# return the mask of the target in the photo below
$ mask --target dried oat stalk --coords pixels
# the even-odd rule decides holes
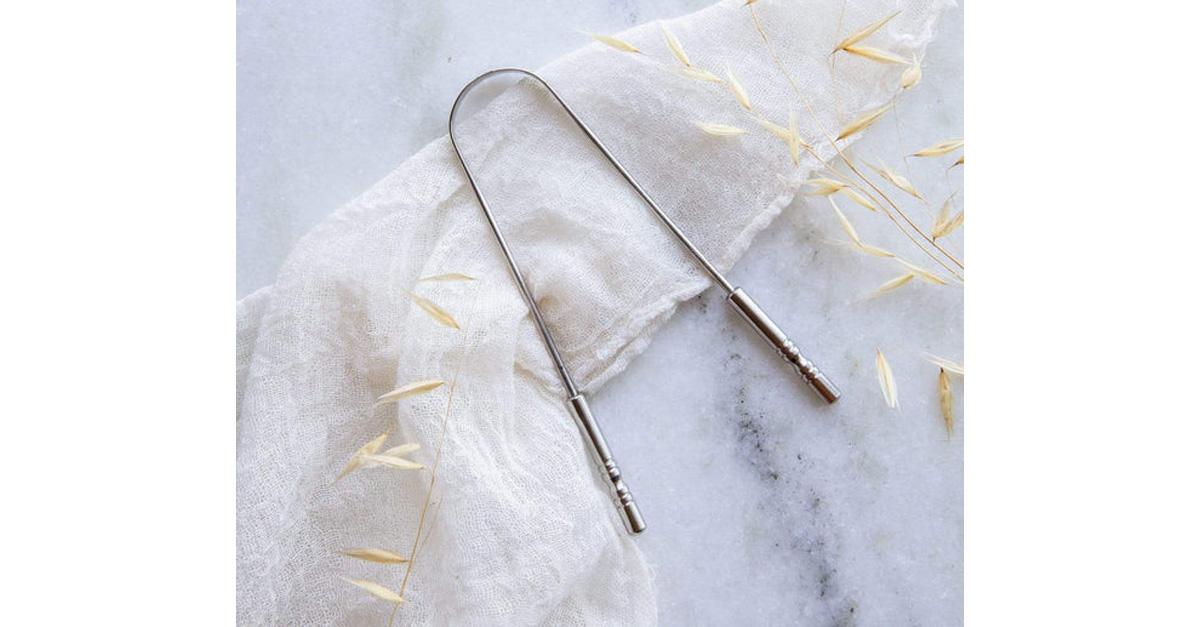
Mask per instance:
[[[364,463],[363,458],[368,455],[373,455],[380,449],[389,436],[386,432],[369,441],[354,453],[344,468],[335,480],[339,480],[357,469],[362,467]]]
[[[623,52],[636,53],[642,52],[631,43],[613,36],[602,34],[588,33],[590,37],[615,49]]]
[[[406,563],[408,559],[396,553],[382,549],[372,548],[354,548],[341,551],[341,554],[352,558],[376,563],[395,564]]]
[[[726,73],[727,83],[734,95],[738,103],[747,111],[752,111],[752,106],[748,94],[731,70],[727,68]]]
[[[868,295],[868,299],[877,297],[896,290],[910,282],[916,275],[912,273],[907,273],[890,280],[886,282]]]
[[[838,141],[867,129],[877,121],[893,106],[889,104],[866,113],[855,119],[844,127],[836,138]]]
[[[692,66],[681,68],[680,71],[683,75],[696,80],[715,83],[724,83],[724,79],[706,70]]]
[[[685,67],[691,67],[692,64],[681,43],[676,36],[667,29],[665,25],[660,25],[661,31],[670,50],[677,60]]]
[[[832,52],[834,52],[845,49],[865,39],[877,31],[901,12],[897,11],[851,34],[837,44]]]
[[[907,90],[918,85],[922,77],[922,69],[919,61],[914,56],[912,61],[904,71],[901,76],[901,89]]]
[[[893,53],[880,49],[864,46],[847,46],[841,49],[848,53],[881,63],[888,64],[906,64],[905,59]]]
[[[897,173],[881,163],[879,166],[871,166],[880,176],[899,189],[919,199],[923,200],[923,196],[919,193],[913,184],[905,177]]]
[[[410,291],[408,294],[415,303],[432,318],[439,323],[445,326],[456,329],[460,328],[457,322],[449,313],[433,302]]]
[[[876,358],[876,364],[878,381],[886,403],[889,407],[894,409],[898,407],[898,399],[896,386],[892,370],[889,364],[881,350],[877,349]]]
[[[930,235],[935,239],[948,235],[954,231],[962,225],[964,221],[964,213],[961,211],[951,217],[953,195],[942,204],[937,215]]]
[[[944,424],[946,430],[948,435],[952,435],[954,431],[954,426],[953,401],[951,390],[950,379],[945,369],[939,369],[939,382],[938,386],[940,406]]]
[[[417,280],[420,282],[442,282],[465,281],[476,281],[475,277],[461,273],[444,273],[446,274],[441,274],[423,277]]]
[[[418,381],[402,386],[380,396],[376,402],[380,404],[397,401],[404,398],[426,393],[444,385],[445,381],[437,379]]]
[[[719,137],[731,137],[746,134],[747,130],[735,126],[717,123],[710,123],[696,122],[696,126],[701,129],[704,133]]]
[[[913,153],[909,156],[922,157],[933,157],[945,155],[958,149],[964,147],[964,140],[960,138],[943,141]]]
[[[400,595],[384,586],[368,580],[342,578],[346,581],[368,592],[378,598],[398,605],[403,603],[404,599]]]

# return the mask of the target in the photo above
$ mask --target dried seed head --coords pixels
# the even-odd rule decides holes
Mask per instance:
[[[915,56],[909,66],[905,69],[901,76],[901,86],[904,91],[916,86],[920,81],[922,77],[922,71],[920,63]]]
[[[815,187],[808,195],[828,196],[846,187],[846,184],[836,180],[825,178],[812,178],[803,183]]]
[[[939,369],[939,386],[938,384],[940,405],[944,425],[948,435],[953,435],[954,428],[953,402],[949,377],[945,369]]]
[[[794,164],[799,164],[800,156],[799,151],[802,143],[800,139],[794,111],[789,109],[789,128],[788,126],[789,137],[787,141],[789,149],[790,156]]]
[[[427,282],[436,281],[440,282],[461,281],[474,281],[477,279],[472,276],[460,273],[448,273],[423,277],[417,280],[420,282]]]
[[[865,46],[847,46],[842,49],[848,53],[881,63],[890,64],[906,64],[905,59],[893,53],[887,51]]]
[[[383,454],[389,456],[399,456],[414,452],[420,449],[420,444],[414,443],[408,443],[393,447],[385,451]]]
[[[951,218],[950,213],[952,206],[953,195],[943,203],[936,218],[931,234],[933,239],[943,237],[951,233],[963,224],[964,219],[964,215],[961,210]]]
[[[401,563],[406,563],[408,560],[402,556],[393,552],[381,549],[369,548],[354,548],[341,551],[341,554],[353,558],[371,562],[396,564]]]
[[[703,81],[717,83],[724,83],[724,80],[718,76],[706,70],[692,66],[681,68],[681,73],[686,76],[693,79]]]
[[[710,135],[721,137],[728,137],[741,135],[746,133],[747,131],[741,128],[729,125],[714,123],[708,123],[696,122],[696,126],[706,133]]]
[[[926,282],[937,285],[946,285],[947,281],[941,278],[935,274],[923,268],[896,256],[896,261],[907,268],[919,278]]]
[[[875,32],[901,12],[897,11],[853,33],[837,44],[833,51],[842,50],[861,41]]]
[[[436,321],[445,326],[457,329],[461,328],[452,316],[440,307],[431,301],[410,291],[408,294],[416,304]]]
[[[921,157],[931,157],[944,155],[960,148],[964,147],[964,140],[960,138],[940,142],[911,154],[910,156]]]
[[[840,224],[855,247],[859,250],[870,255],[887,258],[896,256],[893,253],[866,243],[862,241],[851,223],[845,215],[836,204],[832,196],[829,196],[830,203],[836,214]]]
[[[876,362],[878,381],[886,403],[889,407],[894,409],[898,407],[898,399],[896,386],[891,368],[881,350],[877,349]]]
[[[405,601],[400,595],[381,585],[367,580],[358,580],[343,578],[346,581],[365,590],[380,599],[396,604],[400,604]]]
[[[890,280],[886,282],[869,294],[866,298],[874,298],[898,289],[911,281],[916,276],[912,273],[907,273]]]
[[[864,130],[876,122],[885,113],[891,108],[891,103],[862,115],[851,122],[842,129],[836,139],[841,140],[849,136]]]
[[[640,53],[640,50],[630,43],[616,37],[602,34],[588,33],[590,37],[615,49],[625,52],[636,53]]]
[[[849,198],[856,203],[873,212],[877,212],[878,209],[871,200],[864,196],[854,189],[849,187],[846,187],[838,191]]]
[[[832,197],[829,197],[830,203],[836,214],[840,224],[853,243],[859,246],[862,246],[862,241],[851,223],[834,201]]]
[[[363,466],[363,456],[368,455],[375,454],[387,439],[390,434],[386,432],[368,442],[355,452],[339,475],[335,481],[340,479],[357,469]]]
[[[368,455],[363,455],[362,459],[364,463],[369,462],[374,465],[379,465],[404,470],[418,470],[425,467],[422,464],[403,458],[385,455],[370,454]]]
[[[442,380],[422,380],[402,386],[382,395],[377,399],[376,403],[380,404],[397,401],[401,399],[425,393],[437,388],[446,383]]]
[[[666,28],[665,24],[660,24],[661,31],[668,46],[672,53],[683,66],[688,67],[692,66],[690,60],[677,37]]]
[[[870,166],[882,177],[898,188],[915,197],[922,200],[924,199],[908,179],[892,170],[884,165],[880,164],[879,166]]]
[[[748,111],[752,111],[752,106],[748,96],[745,90],[735,77],[731,70],[727,68],[726,73],[728,84],[736,99],[743,108]]]
[[[785,141],[790,141],[790,132],[788,128],[782,126],[769,121],[764,118],[759,118],[758,121],[761,126],[773,135]]]

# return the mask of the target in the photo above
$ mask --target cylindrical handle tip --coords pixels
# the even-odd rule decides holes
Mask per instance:
[[[828,404],[832,404],[839,400],[841,396],[841,390],[835,385],[822,373],[818,372],[809,382],[811,386]]]
[[[627,531],[632,535],[636,535],[640,534],[646,530],[646,524],[636,503],[632,502],[620,506]]]
[[[795,344],[741,288],[737,288],[729,295],[728,300],[747,322],[778,351],[781,355],[827,403],[832,404],[840,398],[841,392],[816,366],[803,355]]]

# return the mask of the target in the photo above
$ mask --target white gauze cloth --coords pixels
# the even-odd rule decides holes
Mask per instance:
[[[445,136],[432,143],[355,201],[339,209],[299,242],[274,283],[238,302],[237,551],[238,622],[242,624],[385,624],[393,608],[341,579],[367,579],[399,591],[405,567],[351,560],[337,553],[349,547],[377,547],[410,554],[429,472],[366,468],[334,481],[353,452],[380,433],[391,432],[387,447],[410,441],[423,445],[411,458],[432,465],[451,386],[373,409],[377,396],[421,379],[457,380],[423,543],[396,617],[399,624],[645,625],[657,621],[652,571],[623,526],[564,402],[564,389]],[[707,289],[711,282],[541,88],[523,81],[459,124],[460,144],[476,172],[566,360],[583,390],[594,390],[634,359],[679,303]],[[806,154],[794,166],[786,142],[764,129],[739,104],[729,86],[684,76],[654,23],[620,34],[644,52],[636,55],[593,43],[539,70],[718,268],[726,271],[795,194],[818,160]],[[785,128],[792,111],[801,135],[829,159],[828,136],[860,114],[888,103],[899,90],[900,68],[861,60],[830,62],[831,45],[858,27],[903,8],[870,42],[906,58],[921,57],[946,0],[758,2],[754,5],[775,50],[766,47],[743,0],[731,0],[668,23],[695,66],[722,75],[730,68],[747,93],[755,114]],[[461,324],[461,331],[441,326],[413,303],[410,290],[441,305]],[[716,137],[700,131],[697,121],[746,128],[740,137]],[[453,272],[479,277],[475,282],[418,282],[418,278]],[[600,416],[599,420],[641,420],[642,416]]]

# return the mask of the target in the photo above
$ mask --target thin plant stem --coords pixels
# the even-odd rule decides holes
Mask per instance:
[[[454,375],[448,389],[446,408],[440,429],[439,440],[433,463],[430,468],[430,478],[418,519],[417,529],[414,535],[413,544],[399,591],[399,595],[403,598],[417,558],[420,542],[432,496],[437,481],[438,471],[444,448],[448,425],[452,412],[454,398],[466,353],[467,331],[463,330],[462,347]],[[398,606],[393,611],[388,623],[388,627],[392,626]],[[474,306],[472,312],[468,317],[467,322],[474,316]]]

